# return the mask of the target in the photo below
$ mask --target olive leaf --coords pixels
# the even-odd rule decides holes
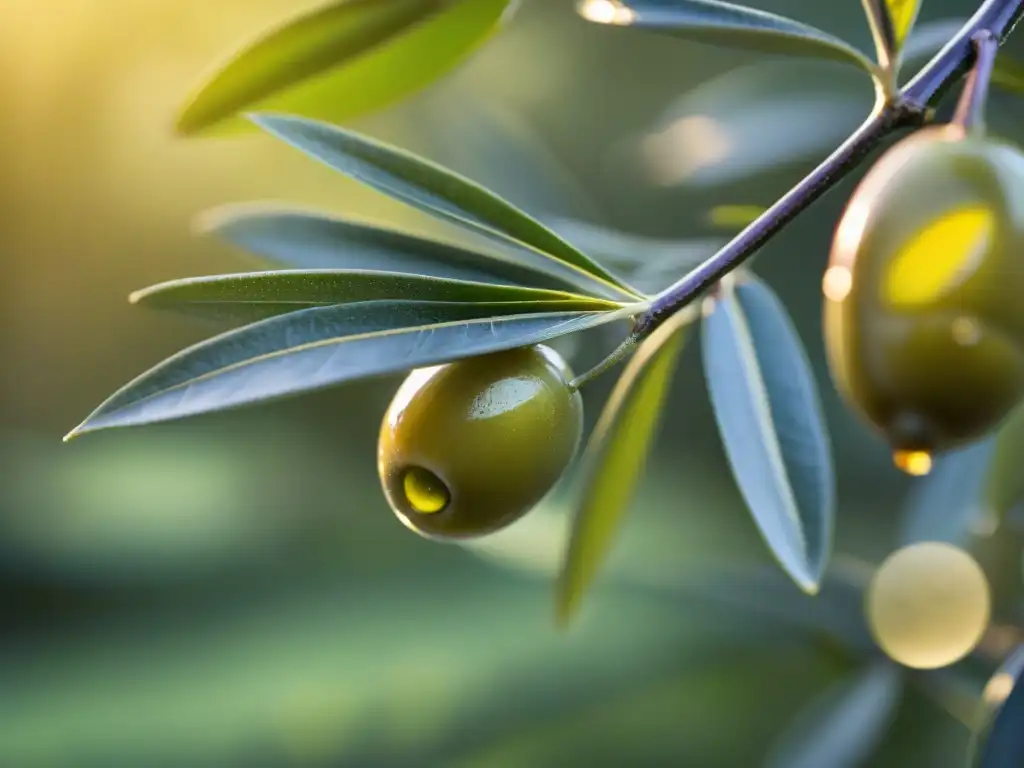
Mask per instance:
[[[989,438],[936,458],[931,472],[925,477],[915,479],[904,509],[900,538],[901,544],[905,545],[925,541],[939,541],[961,546],[969,541],[973,527],[988,510],[984,496],[985,481],[995,450],[995,439]]]
[[[870,565],[837,555],[821,578],[821,590],[815,597],[793,589],[789,577],[771,565],[748,562],[731,563],[719,561],[703,566],[690,577],[658,580],[658,587],[694,600],[702,600],[716,607],[746,614],[754,613],[794,627],[813,636],[826,637],[836,642],[852,655],[859,656],[874,652],[877,647],[866,622],[863,609],[864,592],[873,572]]]
[[[900,48],[910,35],[917,20],[921,5],[921,0],[884,0],[892,23],[892,28],[894,33],[896,49]]]
[[[424,212],[483,235],[501,244],[523,250],[528,246],[540,254],[546,254],[551,262],[560,262],[578,273],[589,275],[619,298],[638,298],[636,294],[618,278],[539,222],[490,191],[464,177],[405,151],[325,123],[291,116],[262,114],[252,116],[253,121],[268,132],[343,174]]]
[[[195,227],[198,232],[216,236],[244,250],[280,265],[304,269],[370,269],[483,282],[495,282],[574,292],[592,292],[596,284],[587,276],[565,268],[548,257],[531,250],[520,250],[515,257],[487,253],[391,229],[314,212],[257,203],[222,205],[198,216]]]
[[[625,269],[634,269],[668,261],[675,270],[687,270],[699,264],[724,244],[724,240],[714,238],[704,239],[663,239],[644,236],[597,224],[568,217],[548,218],[547,225],[586,252],[597,255],[603,260]]]
[[[230,309],[232,317],[245,317],[244,312],[249,312],[251,321],[310,307],[379,300],[494,303],[517,302],[527,311],[596,311],[616,309],[623,305],[580,295],[540,289],[373,270],[286,270],[185,278],[159,284],[134,292],[129,299],[133,303],[154,308],[170,308],[200,316],[218,317],[223,310]]]
[[[724,285],[703,325],[702,343],[705,374],[713,408],[733,475],[761,533],[780,564],[804,591],[815,593],[831,552],[834,526],[835,484],[829,437],[810,362],[780,299],[763,283],[756,279],[730,287]]]
[[[891,69],[898,65],[902,48],[912,30],[920,8],[921,0],[861,0],[874,40],[879,64],[884,68]]]
[[[494,304],[400,301],[371,301],[337,306],[315,307],[273,317],[208,339],[169,357],[113,394],[65,439],[96,430],[162,422],[312,391],[356,379],[382,375],[538,343],[617,320],[638,312],[637,307],[605,312],[532,312],[518,303]]]
[[[1003,663],[989,681],[982,696],[983,708],[982,725],[972,736],[970,765],[974,768],[1019,768],[1024,762],[1024,686],[1020,683],[1024,675],[1024,646],[1019,646]]]
[[[920,10],[921,0],[885,0],[885,5],[891,24],[893,35],[893,52],[897,53],[904,44],[914,27]]]
[[[718,0],[583,0],[578,6],[580,14],[591,21],[654,31],[696,42],[768,53],[824,59],[852,63],[872,74],[876,73],[876,67],[866,56],[848,43],[815,27],[765,11]]]
[[[452,164],[453,171],[463,167],[470,169],[475,180],[542,222],[547,223],[547,217],[555,213],[592,219],[604,219],[602,207],[595,198],[596,190],[589,187],[569,164],[563,154],[552,147],[533,121],[499,92],[486,93],[466,85],[452,84],[408,105],[406,109],[415,123],[418,140],[431,150],[442,165]],[[459,114],[459,120],[452,120],[453,114]],[[594,257],[585,247],[580,250]]]
[[[871,90],[866,88],[858,74],[838,67],[808,68],[803,61],[773,60],[732,69],[700,84],[670,105],[647,130],[641,132],[631,144],[631,156],[646,179],[660,187],[727,185],[766,171],[799,163],[818,162],[855,130],[871,107]],[[793,131],[794,123],[802,125],[801,131]]]
[[[994,448],[984,482],[983,494],[984,502],[998,519],[1005,518],[1010,511],[1024,499],[1024,474],[1019,470],[1024,456],[1024,407],[1018,406],[1000,427],[994,438]]]
[[[892,722],[901,699],[903,680],[900,668],[888,661],[870,662],[849,679],[842,681],[810,703],[776,742],[765,764],[769,768],[855,768],[866,767],[883,740]]]
[[[669,386],[693,315],[684,310],[670,318],[643,341],[618,380],[594,430],[581,463],[582,492],[574,510],[569,540],[556,588],[556,613],[559,623],[566,624],[578,608],[584,592],[593,580],[610,547],[619,523],[629,504],[656,435]]]
[[[716,238],[662,239],[643,236],[567,217],[547,219],[547,225],[585,252],[614,267],[626,277],[631,285],[642,291],[653,293],[660,290],[709,258],[725,244],[725,240]]]
[[[245,127],[245,121],[232,120],[240,111],[254,109],[278,110],[343,121],[390,106],[446,74],[493,33],[516,6],[515,0],[336,0],[303,13],[258,36],[217,69],[185,104],[177,119],[176,130],[184,135]]]

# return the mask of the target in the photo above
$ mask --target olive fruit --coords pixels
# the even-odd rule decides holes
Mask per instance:
[[[1024,154],[1014,146],[949,125],[923,129],[894,145],[872,168],[855,191],[836,230],[825,282],[824,330],[830,368],[838,390],[856,410],[886,436],[903,468],[912,472],[928,471],[931,454],[973,442],[994,428],[1019,401],[1024,390]]]
[[[867,590],[865,606],[869,625],[876,642],[889,657],[906,666],[919,669],[932,669],[950,665],[964,657],[977,646],[988,626],[991,609],[990,586],[979,564],[966,552],[944,542],[923,542],[907,546],[890,555],[877,570]]]
[[[507,526],[535,506],[560,478],[576,453],[582,434],[583,412],[581,396],[569,386],[573,374],[563,359],[550,348],[533,345],[413,371],[398,390],[382,422],[378,447],[378,469],[387,500],[401,521],[418,534],[435,539],[461,539],[485,535]]]

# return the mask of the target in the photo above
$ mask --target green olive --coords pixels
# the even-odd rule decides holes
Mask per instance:
[[[510,350],[413,371],[397,392],[383,420],[378,444],[378,469],[386,497],[400,520],[412,530],[433,539],[464,539],[492,533],[512,523],[536,505],[556,483],[574,457],[582,436],[583,414],[581,395],[569,387],[573,372],[559,355],[544,345]]]
[[[891,148],[871,169],[853,195],[838,226],[824,283],[824,330],[830,368],[837,387],[849,403],[885,436],[899,457],[932,455],[979,439],[1003,420],[1024,394],[1024,154],[1014,146],[982,136],[969,135],[955,125],[923,129]]]

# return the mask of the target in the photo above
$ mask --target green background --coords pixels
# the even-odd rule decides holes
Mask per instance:
[[[255,199],[286,200],[452,238],[450,230],[331,173],[266,136],[185,141],[170,135],[175,110],[187,91],[232,47],[301,6],[287,0],[1,0],[0,5],[0,589],[0,766],[524,766],[613,765],[756,766],[792,716],[851,667],[843,652],[773,610],[796,601],[796,620],[814,613],[789,582],[758,577],[715,590],[717,565],[772,564],[729,476],[706,395],[696,340],[685,350],[654,459],[609,565],[576,626],[564,634],[554,630],[552,580],[566,536],[557,498],[476,550],[429,543],[404,530],[385,505],[375,472],[376,429],[398,380],[375,380],[265,407],[128,432],[103,433],[64,446],[59,439],[110,392],[168,354],[211,333],[209,325],[128,306],[128,292],[160,280],[252,268],[250,258],[188,230],[193,216],[211,205]],[[871,84],[838,65],[770,60],[582,22],[565,0],[527,0],[510,25],[454,74],[402,105],[350,125],[450,165],[540,215],[573,216],[657,238],[721,237],[706,221],[715,204],[769,204],[826,152],[871,104]],[[819,374],[836,451],[839,479],[838,553],[874,563],[890,552],[907,481],[893,468],[884,446],[844,408],[829,385],[820,344],[820,280],[833,227],[856,173],[763,249],[755,267],[788,303]],[[870,766],[961,766],[969,731],[937,703],[914,690],[904,702],[884,748]],[[760,0],[755,5],[799,18],[869,48],[868,32],[856,0]],[[983,548],[1004,621],[1018,620],[1019,538],[1011,526]],[[679,157],[695,145],[719,153],[737,173],[678,180]],[[1023,106],[999,95],[989,121],[994,131],[1020,141]],[[605,331],[582,338],[574,364],[583,369],[616,340]],[[925,0],[920,22],[971,13],[971,2]],[[615,378],[609,374],[586,388],[585,402],[591,426]],[[751,65],[698,100],[679,101],[712,78]],[[796,160],[782,152],[796,135],[819,150]],[[714,123],[715,104],[739,122]],[[751,70],[772,83],[750,86]]]

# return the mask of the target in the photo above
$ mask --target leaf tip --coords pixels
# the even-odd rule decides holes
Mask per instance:
[[[299,118],[287,115],[270,112],[244,112],[241,117],[263,130],[274,135],[278,135],[281,128],[287,124],[299,121]]]
[[[556,598],[555,615],[554,620],[555,628],[560,631],[567,631],[571,625],[577,613],[577,606],[576,602],[566,595],[560,592]]]
[[[62,437],[62,443],[66,444],[81,437],[86,433],[94,431],[95,427],[90,424],[91,416],[80,423]]]
[[[810,564],[805,564],[804,567],[788,567],[786,570],[797,587],[807,596],[814,597],[819,594],[821,587],[821,573],[817,570],[812,568]]]
[[[568,563],[564,563],[559,571],[555,585],[555,624],[557,629],[564,630],[568,628],[578,612],[579,604],[579,591],[570,584],[570,568]]]
[[[171,127],[172,135],[179,138],[189,138],[193,137],[205,127],[204,123],[195,117],[193,107],[193,103],[190,102],[183,107],[175,117]]]
[[[225,226],[231,220],[233,211],[227,210],[228,206],[217,206],[195,213],[189,223],[189,229],[193,235],[202,236],[214,233]]]

